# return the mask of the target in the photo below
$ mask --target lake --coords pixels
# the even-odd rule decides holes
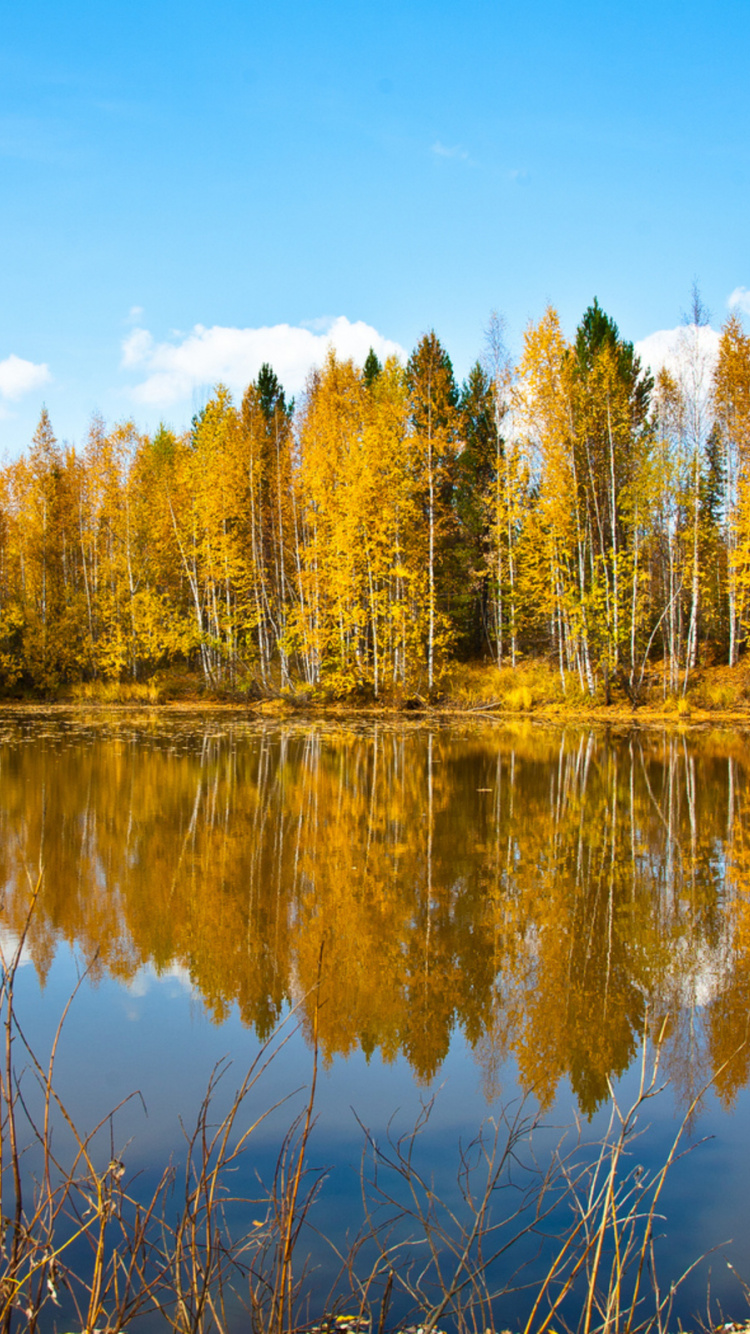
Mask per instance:
[[[249,1064],[285,1021],[281,1046],[247,1100],[253,1116],[288,1097],[255,1131],[231,1189],[262,1203],[288,1125],[304,1110],[318,1051],[315,1107],[307,1163],[319,1185],[312,1232],[298,1243],[312,1257],[304,1316],[318,1317],[339,1268],[325,1239],[345,1250],[360,1224],[365,1129],[382,1151],[431,1110],[412,1152],[427,1187],[460,1213],[460,1152],[490,1116],[538,1118],[532,1150],[523,1124],[514,1196],[497,1195],[500,1217],[540,1171],[577,1118],[584,1140],[605,1130],[612,1090],[623,1108],[637,1095],[644,1035],[659,1041],[659,1094],[645,1104],[625,1170],[650,1175],[663,1162],[684,1115],[687,1154],[674,1164],[659,1199],[656,1256],[665,1291],[693,1259],[718,1247],[677,1292],[673,1318],[705,1317],[709,1270],[713,1317],[746,1314],[735,1272],[750,1280],[748,1111],[750,955],[748,738],[734,730],[619,730],[475,722],[257,721],[226,713],[7,711],[0,713],[2,931],[6,961],[25,930],[14,1000],[24,1038],[45,1063],[61,1013],[78,983],[56,1054],[55,1087],[78,1128],[92,1127],[135,1089],[140,1092],[105,1126],[103,1151],[147,1187],[170,1160],[179,1165],[215,1063],[230,1060],[214,1102],[220,1117]],[[493,1282],[509,1289],[496,1306],[497,1325],[522,1326],[549,1251],[531,1236],[492,1268]],[[405,1294],[394,1292],[387,1325],[415,1316]],[[33,1072],[17,1038],[15,1058],[33,1105]],[[64,1292],[60,1316],[46,1306],[40,1329],[68,1328]],[[558,1200],[545,1231],[559,1226],[566,1204]],[[401,1219],[391,1236],[403,1241],[413,1224]],[[392,1198],[404,1206],[404,1174]],[[230,1309],[229,1327],[248,1328]]]

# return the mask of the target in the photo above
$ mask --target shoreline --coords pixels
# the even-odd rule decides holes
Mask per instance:
[[[554,726],[592,726],[617,729],[672,728],[684,731],[718,726],[741,732],[750,728],[750,656],[733,666],[706,663],[695,667],[685,689],[668,692],[665,663],[655,662],[637,687],[630,687],[622,676],[610,681],[610,700],[606,703],[603,685],[595,696],[583,690],[578,677],[567,671],[561,679],[559,668],[545,659],[523,659],[513,667],[477,660],[446,665],[434,691],[429,693],[419,684],[389,688],[376,697],[365,685],[339,696],[301,682],[282,688],[278,682],[207,686],[194,669],[164,670],[143,681],[104,681],[61,683],[47,693],[19,692],[0,699],[0,710],[17,715],[51,714],[64,715],[140,712],[155,715],[200,713],[270,720],[274,719],[362,721],[383,719],[404,724],[432,721],[445,725],[527,723]]]
[[[615,727],[629,730],[645,727],[672,728],[687,731],[712,725],[750,731],[750,707],[729,709],[710,709],[693,707],[683,712],[646,705],[637,708],[597,705],[587,708],[549,704],[520,709],[500,704],[468,705],[426,702],[407,706],[333,702],[307,703],[303,706],[281,699],[254,701],[205,699],[197,696],[178,700],[0,700],[0,713],[27,716],[56,714],[61,715],[144,713],[158,715],[197,713],[238,716],[263,720],[294,720],[313,723],[319,720],[387,720],[414,723],[434,720],[442,723],[480,721],[487,723],[523,722],[555,725]]]

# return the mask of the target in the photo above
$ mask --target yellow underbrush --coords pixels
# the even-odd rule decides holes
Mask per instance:
[[[601,685],[593,695],[581,687],[577,674],[564,673],[564,684],[557,666],[545,659],[521,660],[515,669],[484,661],[454,664],[443,678],[442,686],[446,704],[462,711],[559,714],[574,716],[600,714],[613,718],[638,714],[674,718],[680,721],[699,720],[703,715],[720,714],[750,718],[750,668],[744,660],[734,667],[708,665],[699,667],[690,677],[685,693],[665,690],[665,675],[661,663],[653,663],[645,675],[636,707],[628,694],[626,682],[621,676],[611,682],[609,704]]]
[[[162,701],[162,692],[156,680],[142,682],[130,680],[123,681],[103,680],[104,681],[75,682],[66,687],[63,693],[65,698],[73,703],[126,704],[158,703]]]

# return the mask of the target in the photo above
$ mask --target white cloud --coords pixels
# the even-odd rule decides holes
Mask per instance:
[[[634,348],[642,363],[650,368],[654,376],[665,367],[678,382],[685,379],[689,369],[691,380],[698,373],[708,383],[716,362],[720,336],[718,332],[709,326],[684,325],[670,330],[660,330],[635,343]]]
[[[153,339],[149,332],[137,327],[122,343],[122,357],[121,366],[128,367],[141,365],[147,358],[153,345]]]
[[[435,157],[450,157],[460,163],[469,163],[471,167],[475,167],[476,163],[472,163],[471,159],[466,150],[459,144],[450,145],[441,143],[439,139],[436,139],[434,144],[431,145],[430,152],[435,153]]]
[[[301,321],[300,327],[318,334],[325,334],[333,322],[333,317],[329,316],[320,316],[306,321]]]
[[[729,297],[727,303],[728,309],[737,309],[746,314],[750,314],[750,289],[742,286],[737,286],[733,291]]]
[[[137,328],[123,341],[121,366],[127,370],[139,369],[144,377],[132,389],[134,400],[148,405],[169,405],[188,399],[195,390],[221,381],[237,394],[242,393],[265,361],[270,363],[288,394],[299,394],[311,368],[323,362],[328,346],[332,345],[339,356],[363,364],[371,345],[381,360],[391,355],[406,357],[405,350],[362,321],[352,322],[342,316],[324,322],[322,330],[283,324],[256,329],[215,326],[207,328],[198,323],[189,334],[177,336],[171,341],[155,343],[148,330]]]
[[[0,362],[0,395],[7,400],[17,400],[27,393],[38,388],[50,380],[50,374],[47,364],[37,364],[12,354]]]

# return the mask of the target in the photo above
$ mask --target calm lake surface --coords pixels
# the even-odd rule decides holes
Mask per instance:
[[[293,1098],[256,1133],[251,1169],[267,1175],[312,1073],[311,1036],[316,996],[321,1059],[311,1163],[331,1170],[319,1199],[318,1227],[339,1241],[359,1223],[359,1169],[365,1124],[376,1137],[412,1125],[426,1099],[436,1100],[419,1149],[446,1198],[455,1184],[458,1140],[468,1141],[485,1119],[524,1095],[543,1113],[538,1152],[546,1153],[577,1115],[592,1137],[605,1125],[611,1083],[624,1105],[636,1090],[644,1027],[664,1034],[660,1068],[669,1085],[650,1105],[637,1153],[645,1166],[660,1163],[691,1100],[706,1083],[712,1086],[689,1121],[690,1154],[675,1165],[661,1203],[660,1277],[665,1286],[701,1253],[720,1247],[682,1287],[675,1310],[685,1322],[704,1310],[707,1278],[726,1318],[746,1313],[741,1291],[726,1262],[750,1280],[750,1161],[747,1034],[750,1011],[750,741],[736,732],[623,732],[542,726],[259,723],[217,713],[20,714],[0,712],[0,876],[5,949],[24,927],[31,886],[44,871],[19,975],[17,1005],[31,1043],[44,1052],[77,977],[86,972],[62,1034],[57,1081],[80,1125],[91,1125],[134,1089],[144,1098],[121,1113],[116,1126],[128,1167],[148,1174],[182,1151],[181,1121],[192,1123],[216,1061],[229,1056],[231,1087],[292,1006],[299,1026],[267,1070],[259,1099]],[[336,1268],[313,1237],[313,1293],[323,1293]],[[506,1300],[501,1318],[514,1327],[531,1301],[524,1293]]]

